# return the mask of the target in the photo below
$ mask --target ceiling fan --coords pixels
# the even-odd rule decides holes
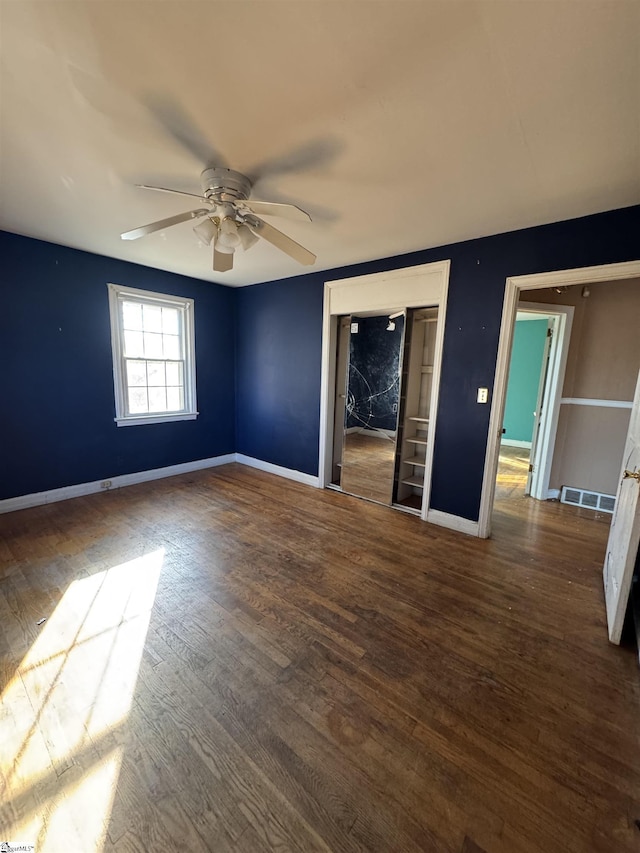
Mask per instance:
[[[315,262],[316,256],[294,240],[262,219],[260,215],[285,217],[294,220],[311,221],[311,215],[294,204],[269,202],[250,199],[252,180],[241,173],[225,167],[205,168],[200,175],[202,196],[168,188],[137,184],[142,189],[175,194],[197,199],[202,203],[198,208],[121,233],[122,240],[133,240],[174,225],[190,220],[201,219],[193,230],[204,243],[213,246],[213,270],[219,272],[226,272],[232,270],[235,249],[249,250],[261,237],[301,264],[310,265]]]

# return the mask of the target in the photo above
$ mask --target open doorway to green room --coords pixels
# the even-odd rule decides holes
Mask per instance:
[[[640,360],[640,337],[628,333],[627,327],[637,315],[637,309],[620,311],[619,322],[606,329],[594,297],[597,292],[609,301],[614,293],[626,301],[640,297],[640,260],[622,263],[549,272],[507,278],[489,428],[478,528],[478,535],[483,538],[490,536],[500,461],[511,359],[518,312],[535,310],[543,317],[558,314],[558,332],[550,341],[546,381],[541,381],[541,393],[536,436],[532,432],[532,448],[516,448],[529,453],[529,460],[524,466],[532,465],[529,487],[530,497],[541,501],[560,497],[564,486],[581,485],[569,482],[566,466],[550,479],[555,450],[562,443],[566,460],[573,459],[577,447],[585,459],[584,442],[570,441],[565,433],[569,427],[585,432],[594,419],[628,417],[633,393],[625,385],[635,381]],[[616,481],[619,458],[613,462],[614,453],[605,453],[601,442],[594,433],[589,439],[597,443],[597,452],[585,455],[589,464],[578,468],[578,473],[599,476],[606,462]],[[579,337],[585,345],[582,354],[573,360],[569,350],[571,340]],[[584,325],[579,331],[566,308],[572,306]],[[620,457],[626,429],[620,431]],[[606,338],[612,345],[602,344]]]
[[[552,305],[519,301],[514,328],[496,482],[496,497],[503,501],[529,495],[542,500],[549,498],[549,483],[559,410],[558,402],[563,383],[574,310],[572,306]]]

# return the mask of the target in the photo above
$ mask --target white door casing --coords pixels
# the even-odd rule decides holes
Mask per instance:
[[[331,482],[334,424],[336,355],[339,315],[391,312],[410,307],[438,306],[439,310],[435,347],[433,376],[432,409],[434,416],[430,431],[431,437],[436,436],[438,396],[449,278],[450,261],[446,260],[391,271],[325,282],[323,322],[319,458],[319,487],[324,488]],[[434,523],[457,528],[477,535],[477,523],[429,510],[433,444],[433,439],[428,445],[425,473],[425,484],[421,517]]]
[[[503,416],[514,323],[521,293],[528,290],[619,281],[640,277],[640,260],[510,277],[506,278],[503,309],[488,434],[477,536],[488,539],[491,531],[491,515],[493,510]]]
[[[612,643],[619,644],[640,540],[640,374],[639,372],[622,463],[614,513],[611,525],[603,569],[603,573],[609,638]]]

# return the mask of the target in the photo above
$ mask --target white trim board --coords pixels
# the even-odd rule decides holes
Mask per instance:
[[[112,484],[106,488],[101,485],[108,480],[91,482],[0,500],[0,514],[6,513],[112,490],[144,482],[152,481],[208,468],[217,467],[235,462],[259,470],[313,487],[319,487],[319,477],[283,467],[241,454],[233,453],[176,465],[113,477],[108,481]],[[474,536],[478,536],[478,524],[469,520],[431,509],[426,520],[431,523]]]
[[[519,448],[531,449],[533,443],[530,441],[511,439],[501,438],[501,445],[504,446]]]
[[[0,500],[0,514],[88,495],[100,492],[104,492],[136,484],[178,475],[208,468],[221,466],[236,461],[236,454],[227,454],[220,456],[154,469],[106,478],[100,481],[93,481],[7,499]],[[107,481],[110,486],[103,486]]]
[[[233,453],[215,457],[154,469],[106,478],[100,481],[88,482],[31,494],[0,500],[0,514],[107,491],[141,483],[237,462],[250,467],[264,471],[314,487],[318,487],[319,483],[318,477],[269,463],[240,454]],[[106,482],[110,482],[109,486],[102,486]]]
[[[587,398],[567,398],[563,397],[559,402],[563,405],[571,405],[588,406],[608,408],[614,408],[631,409],[633,405],[633,401],[625,401]]]
[[[501,325],[487,441],[479,518],[479,537],[488,539],[491,529],[491,516],[493,509],[500,442],[513,330],[520,295],[523,291],[557,287],[618,281],[640,277],[640,260],[511,277],[506,278]]]
[[[427,513],[426,521],[435,525],[441,526],[458,532],[477,537],[479,536],[479,523],[438,510],[430,509]]]
[[[319,477],[302,472],[293,469],[290,469],[271,463],[241,454],[236,454],[235,459],[238,463],[288,479],[307,485],[315,487],[319,487]]]

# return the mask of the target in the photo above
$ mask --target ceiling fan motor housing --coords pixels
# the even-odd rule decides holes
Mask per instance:
[[[245,175],[230,169],[218,167],[205,169],[201,174],[201,183],[203,195],[207,198],[220,202],[229,201],[229,202],[245,200],[249,197],[251,190],[251,182]]]

